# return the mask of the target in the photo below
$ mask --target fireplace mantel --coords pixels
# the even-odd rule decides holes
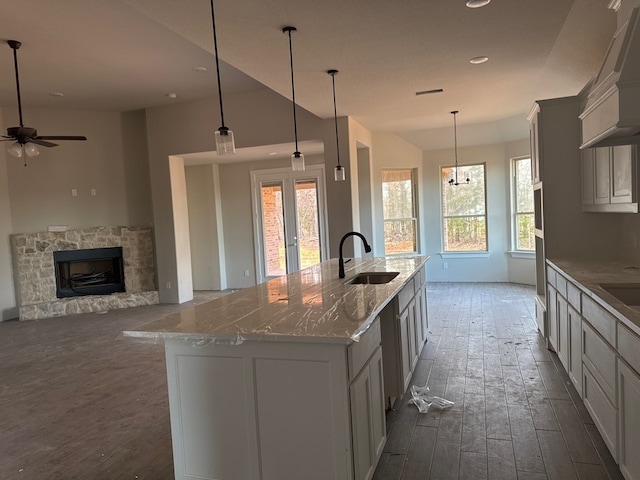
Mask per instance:
[[[18,287],[20,319],[25,320],[51,317],[158,303],[158,294],[155,284],[155,277],[152,228],[146,227],[106,226],[56,232],[42,232],[11,235],[11,244],[16,282]],[[126,292],[103,295],[92,295],[68,298],[57,298],[53,255],[54,251],[101,248],[122,246]]]

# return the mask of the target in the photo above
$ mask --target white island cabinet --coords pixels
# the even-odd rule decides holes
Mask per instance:
[[[425,257],[357,259],[349,263],[345,279],[337,279],[337,261],[333,260],[188,309],[124,334],[128,336],[164,339],[165,345],[175,474],[177,480],[295,480],[299,479],[368,480],[372,477],[386,441],[383,342],[383,323],[400,321],[400,316],[389,317],[388,312],[396,309],[396,297],[407,286],[424,285]],[[364,271],[394,271],[400,274],[388,283],[375,285],[349,284],[354,275]],[[422,323],[414,320],[413,344],[418,353],[423,344]]]

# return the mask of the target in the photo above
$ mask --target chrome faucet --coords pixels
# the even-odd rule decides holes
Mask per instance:
[[[342,251],[344,242],[348,237],[354,235],[360,237],[364,245],[365,251],[367,253],[371,252],[371,247],[368,243],[366,239],[362,234],[358,232],[353,231],[345,234],[342,238],[339,245],[339,278],[345,278],[344,263],[343,255]]]

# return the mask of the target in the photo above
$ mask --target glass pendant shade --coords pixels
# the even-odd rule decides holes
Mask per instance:
[[[291,166],[293,171],[303,171],[305,170],[305,166],[304,155],[297,151],[292,154],[291,159]]]
[[[344,167],[340,165],[337,165],[334,169],[334,180],[337,181],[345,181],[346,179],[346,173]]]
[[[12,144],[7,148],[7,152],[13,156],[20,158],[23,156],[23,150],[22,145],[18,142],[16,142]]]
[[[236,153],[236,151],[233,132],[226,127],[220,127],[215,133],[215,137],[216,149],[217,155],[232,155]]]
[[[39,155],[39,151],[35,145],[31,143],[28,143],[24,145],[25,154],[26,153],[28,157],[34,157],[38,155]]]

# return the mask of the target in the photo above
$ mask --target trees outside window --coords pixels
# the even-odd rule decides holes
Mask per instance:
[[[395,170],[382,170],[382,188],[384,229],[385,255],[417,253],[417,233],[418,229],[416,201],[415,174],[413,169],[399,169]]]
[[[531,160],[528,158],[518,158],[512,160],[512,169],[513,215],[512,219],[513,243],[513,249],[517,251],[533,251],[535,246],[534,208],[533,189],[531,181]]]
[[[443,252],[464,252],[487,251],[487,226],[485,182],[485,164],[458,166],[458,178],[463,179],[469,178],[470,182],[455,186],[448,183],[451,178],[455,177],[455,167],[441,167],[442,210],[443,224]]]

